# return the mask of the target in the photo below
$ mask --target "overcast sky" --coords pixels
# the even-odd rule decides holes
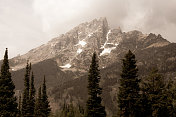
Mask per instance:
[[[45,43],[53,38],[59,35],[68,31],[79,24],[85,22],[90,21],[96,18],[102,17],[106,17],[108,21],[111,28],[116,28],[120,26],[122,31],[139,30],[144,33],[148,33],[152,32],[158,34],[160,33],[162,36],[172,42],[176,42],[176,0],[0,0],[0,58],[3,56],[5,48],[8,47],[9,51],[10,57],[13,57],[19,54],[23,54],[33,48]]]

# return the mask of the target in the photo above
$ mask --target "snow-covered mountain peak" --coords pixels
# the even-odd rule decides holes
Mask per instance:
[[[25,67],[27,59],[28,60],[33,64],[49,59],[54,59],[61,68],[66,69],[72,68],[74,67],[77,69],[87,69],[93,52],[96,51],[99,56],[100,56],[101,62],[101,66],[106,67],[106,65],[111,64],[118,54],[116,53],[132,47],[128,44],[133,43],[137,45],[133,48],[135,49],[139,48],[154,47],[163,46],[168,44],[170,42],[163,40],[162,36],[157,36],[153,34],[146,35],[139,31],[122,32],[121,28],[120,27],[116,29],[111,29],[108,25],[106,18],[98,18],[100,19],[95,19],[89,22],[86,22],[79,25],[72,29],[66,33],[61,35],[58,37],[54,38],[46,44],[40,46],[31,50],[27,53],[21,56],[18,56],[12,59],[11,58],[13,72],[14,71]],[[144,43],[144,45],[142,44],[140,43]]]

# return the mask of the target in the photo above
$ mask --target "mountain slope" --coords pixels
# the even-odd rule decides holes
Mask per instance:
[[[99,56],[99,63],[102,77],[101,84],[103,88],[103,102],[109,115],[115,114],[117,107],[117,102],[116,97],[118,89],[118,81],[120,73],[121,65],[121,60],[129,49],[136,54],[138,67],[139,67],[139,77],[143,76],[154,66],[158,66],[159,69],[165,76],[170,77],[174,76],[176,68],[176,43],[171,43],[165,39],[161,35],[149,34],[144,34],[141,32],[136,30],[128,32],[123,32],[120,28],[116,29],[111,29],[108,25],[106,18],[99,18],[101,19],[96,19],[90,22],[83,23],[74,28],[65,34],[60,35],[60,36],[53,39],[47,43],[37,48],[31,50],[27,53],[23,55],[12,58],[10,61],[13,79],[17,90],[23,89],[24,68],[28,59],[33,64],[32,68],[34,72],[36,86],[39,86],[41,81],[42,81],[43,75],[46,75],[46,79],[48,84],[51,104],[54,110],[58,108],[63,104],[64,100],[68,103],[73,102],[71,103],[84,105],[87,98],[87,74],[89,67],[91,59],[92,54],[95,50]]]
[[[143,78],[144,77],[149,73],[152,67],[154,67],[158,66],[158,67],[160,71],[165,77],[166,78],[176,78],[175,76],[176,72],[176,44],[170,44],[168,45],[163,47],[153,48],[148,48],[143,50],[137,51],[135,51],[138,66],[139,70],[139,77]],[[101,69],[101,74],[102,78],[101,81],[101,85],[103,88],[103,102],[109,115],[115,115],[117,111],[117,95],[120,75],[121,63],[122,62],[116,62],[103,69]],[[79,78],[64,83],[64,84],[57,86],[52,90],[51,94],[58,106],[59,105],[63,105],[63,100],[64,100],[68,103],[72,102],[77,104],[77,103],[82,105],[85,106],[87,98],[87,73],[86,75]],[[173,50],[173,51],[170,50],[174,49]],[[122,56],[121,59],[123,58]]]

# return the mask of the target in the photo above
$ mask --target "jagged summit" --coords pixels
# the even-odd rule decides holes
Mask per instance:
[[[61,35],[60,36],[53,39],[46,44],[42,45],[41,46],[31,50],[27,53],[23,55],[15,57],[11,59],[12,65],[12,69],[14,70],[18,70],[25,67],[26,61],[28,60],[34,64],[49,59],[54,59],[57,63],[60,68],[67,69],[77,69],[86,70],[89,65],[88,61],[89,61],[94,50],[95,51],[96,51],[100,57],[101,61],[101,67],[104,67],[113,62],[117,56],[115,53],[118,51],[125,51],[120,49],[122,46],[126,46],[130,44],[135,42],[135,49],[140,48],[155,47],[164,46],[168,44],[169,44],[169,42],[165,40],[160,36],[152,35],[153,34],[146,35],[139,31],[133,30],[135,31],[125,32],[127,33],[121,31],[120,27],[116,29],[111,29],[108,25],[107,19],[104,17],[101,18],[92,20],[93,21],[83,23],[77,26],[66,33]],[[141,46],[141,43],[144,43],[143,46]],[[150,39],[147,38],[152,38]]]
[[[38,86],[43,79],[43,75],[45,75],[50,92],[50,100],[52,108],[56,108],[63,106],[63,102],[72,102],[75,104],[85,104],[85,100],[87,100],[87,87],[86,89],[87,74],[93,52],[96,51],[98,56],[101,75],[102,77],[101,83],[103,88],[103,101],[108,112],[108,116],[113,113],[116,114],[117,110],[116,106],[116,98],[118,87],[118,78],[120,77],[121,61],[125,54],[129,49],[135,53],[140,74],[147,73],[151,68],[152,65],[157,66],[162,73],[167,76],[175,75],[176,67],[176,43],[171,43],[165,39],[161,35],[149,34],[143,34],[142,32],[135,30],[127,32],[123,32],[120,28],[112,29],[109,27],[106,18],[101,18],[99,19],[95,19],[89,22],[83,23],[77,26],[66,33],[59,36],[53,39],[47,43],[40,46],[31,50],[27,53],[23,55],[15,57],[9,61],[11,67],[12,73],[12,77],[16,86],[16,89],[23,89],[23,84],[25,69],[21,69],[25,67],[27,60],[32,61],[32,69],[34,70],[36,87]]]
[[[76,53],[77,55],[81,53],[86,46],[86,49],[91,48],[92,48],[92,46],[96,47],[96,46],[100,47],[100,43],[104,43],[105,42],[105,38],[104,38],[109,28],[108,25],[106,18],[100,18],[99,20],[95,19],[89,22],[83,23],[74,28],[66,33],[61,35],[60,36],[53,39],[46,44],[31,50],[27,53],[21,56],[18,56],[12,59],[12,60],[15,64],[15,66],[13,66],[13,70],[17,70],[22,68],[24,67],[26,62],[24,62],[28,59],[34,64],[41,61],[52,58],[56,57],[61,54],[64,53],[66,52],[64,51],[69,51],[69,53],[71,56],[75,56]],[[67,62],[71,62],[74,57],[69,57],[67,61],[62,60],[61,62],[58,62],[59,66],[63,66],[62,61],[63,63]],[[91,43],[96,41],[97,43],[95,45]]]

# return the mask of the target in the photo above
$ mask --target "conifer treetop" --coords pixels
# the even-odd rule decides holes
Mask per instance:
[[[14,96],[15,92],[14,93],[15,87],[15,86],[11,78],[11,74],[9,70],[10,66],[9,68],[8,53],[8,49],[6,48],[3,62],[1,66],[0,83],[0,115],[3,117],[12,117],[16,116],[17,112],[18,112],[17,108],[16,97]]]

